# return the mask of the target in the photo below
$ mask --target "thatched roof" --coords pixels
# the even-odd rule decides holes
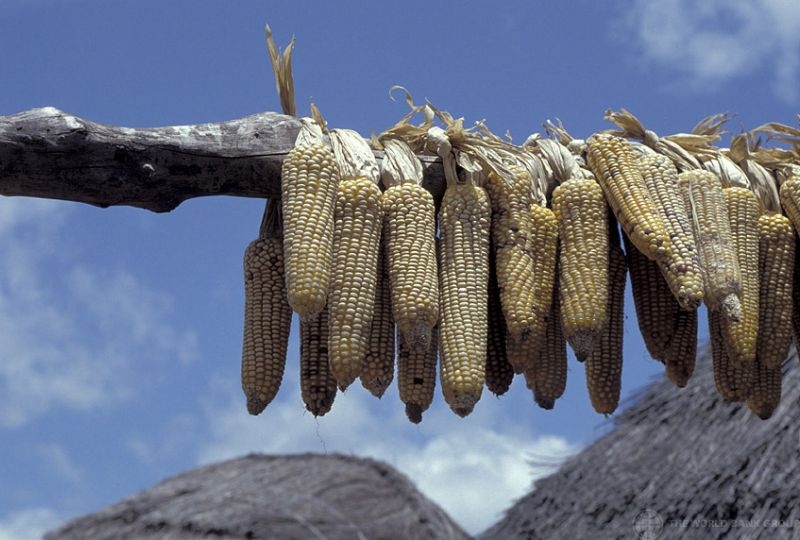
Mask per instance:
[[[626,411],[618,416],[614,430],[563,464],[557,472],[536,482],[532,491],[507,511],[505,517],[481,536],[485,539],[593,538],[700,539],[723,537],[748,538],[798,538],[800,534],[800,373],[796,351],[784,365],[783,397],[771,420],[761,421],[744,406],[723,401],[715,391],[708,351],[700,357],[695,375],[686,388],[679,390],[665,380],[645,388]]]
[[[464,540],[469,536],[435,504],[419,492],[407,478],[389,466],[374,460],[338,455],[305,454],[282,456],[252,455],[200,468],[164,481],[95,514],[79,518],[44,536],[48,540],[106,540],[122,538],[149,539],[192,539],[212,537],[218,539],[301,539],[310,538],[330,540],[416,538]]]

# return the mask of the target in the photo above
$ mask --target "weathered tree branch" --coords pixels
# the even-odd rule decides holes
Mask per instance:
[[[299,121],[294,117],[268,112],[220,123],[154,128],[130,128],[106,126],[79,118],[51,107],[46,107],[0,117],[0,195],[37,197],[75,201],[102,207],[125,205],[161,212],[170,211],[187,199],[204,196],[223,195],[264,198],[280,194],[280,167],[285,154],[291,149],[299,129]],[[425,186],[439,198],[444,187],[440,160],[422,156],[426,169]]]

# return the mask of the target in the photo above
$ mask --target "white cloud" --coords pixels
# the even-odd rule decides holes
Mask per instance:
[[[0,520],[0,540],[37,540],[41,539],[44,533],[58,526],[62,520],[53,510],[46,508],[30,508],[9,513]]]
[[[171,305],[124,270],[96,270],[77,265],[62,246],[64,234],[62,227],[74,207],[64,203],[34,199],[4,198],[0,215],[0,370],[0,427],[19,426],[55,408],[87,409],[126,398],[131,380],[131,368],[148,358],[176,358],[184,363],[195,354],[196,336],[190,332],[178,332],[169,322]]]
[[[41,445],[36,449],[36,453],[41,457],[43,465],[50,469],[56,476],[69,483],[75,485],[80,484],[83,480],[83,473],[81,469],[72,459],[64,448],[58,444],[51,443]]]
[[[222,406],[208,404],[206,411],[211,438],[199,444],[198,461],[204,463],[230,458],[254,451],[269,453],[324,452],[339,452],[380,459],[392,465],[412,479],[420,490],[442,507],[470,533],[475,534],[493,524],[514,501],[530,490],[533,480],[549,473],[566,457],[578,449],[561,437],[533,433],[517,424],[502,429],[500,418],[514,405],[505,400],[494,400],[487,396],[467,419],[457,418],[442,402],[435,402],[419,426],[410,425],[403,413],[403,406],[394,395],[396,389],[391,387],[379,402],[355,386],[344,395],[339,395],[331,412],[318,420],[304,412],[296,390],[297,379],[287,369],[287,376],[278,401],[270,405],[260,417],[254,418],[245,413],[243,399]]]
[[[640,51],[644,61],[672,68],[678,75],[681,83],[699,89],[710,86],[718,86],[735,78],[752,74],[765,68],[773,74],[771,84],[775,94],[789,103],[798,100],[798,84],[800,80],[800,4],[794,0],[707,0],[703,2],[688,0],[662,0],[658,2],[635,0],[627,18],[624,39],[633,38],[633,43]]]

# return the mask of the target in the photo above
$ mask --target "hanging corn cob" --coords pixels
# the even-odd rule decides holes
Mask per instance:
[[[651,357],[659,361],[663,362],[674,333],[673,323],[677,314],[680,310],[680,305],[672,294],[656,262],[646,258],[631,242],[629,238],[625,236],[625,250],[638,326],[647,350]]]
[[[625,255],[622,250],[616,222],[609,219],[609,232],[610,236],[608,262],[608,321],[602,332],[600,342],[585,361],[586,380],[592,406],[597,413],[612,414],[618,406],[621,389],[621,381],[623,346],[625,285],[626,281],[626,264]]]
[[[552,208],[558,223],[560,247],[558,268],[559,274],[559,293],[562,325],[565,336],[579,361],[583,361],[599,341],[601,332],[607,320],[608,288],[608,238],[607,205],[600,187],[593,178],[573,178],[559,185],[553,192]]]
[[[300,372],[301,394],[307,410],[315,416],[322,416],[331,410],[337,391],[337,383],[330,371],[328,349],[328,311],[326,307],[315,319],[300,319]]]
[[[720,395],[728,401],[739,402],[746,400],[751,391],[753,380],[753,364],[747,364],[737,367],[729,357],[722,331],[722,323],[723,315],[718,311],[709,310],[708,315],[709,330],[715,385]]]
[[[369,342],[360,376],[361,384],[376,397],[380,398],[391,383],[394,374],[395,336],[395,326],[392,316],[390,282],[388,274],[385,238],[386,229],[384,227],[377,267],[377,281],[373,316],[369,336]]]
[[[795,247],[795,234],[791,224],[785,216],[776,213],[761,215],[758,221],[760,292],[759,306],[760,310],[757,343],[757,360],[767,370],[779,368],[782,362],[788,357],[791,344],[793,328],[792,324]]]
[[[491,171],[487,177],[486,187],[492,207],[491,233],[496,273],[500,294],[502,309],[506,321],[507,339],[513,344],[508,350],[508,359],[517,373],[524,370],[529,357],[524,350],[537,347],[544,329],[544,316],[534,311],[534,302],[537,291],[534,286],[534,262],[529,250],[531,235],[531,177],[523,167],[515,166],[508,178]],[[514,351],[520,351],[522,355],[510,354]]]
[[[420,185],[423,178],[422,165],[406,143],[396,139],[382,139],[385,154],[382,165],[382,177],[386,190],[383,195],[385,216],[385,237],[391,292],[393,316],[399,330],[411,347],[426,351],[433,327],[439,319],[439,297],[436,256],[434,241],[436,228],[434,200],[429,192]]]
[[[741,291],[741,274],[732,236],[725,197],[719,179],[711,172],[700,170],[691,170],[679,174],[679,184],[686,208],[690,215],[697,248],[704,274],[704,300],[712,312],[720,309],[729,320],[741,320],[742,313],[739,295]]]
[[[763,420],[769,419],[780,403],[782,386],[782,369],[781,365],[774,367],[768,367],[762,363],[760,358],[757,358],[753,367],[753,381],[751,391],[745,402],[751,412]]]
[[[758,234],[759,204],[753,192],[746,188],[738,187],[723,188],[725,196],[730,226],[741,277],[741,315],[740,320],[722,319],[722,332],[730,360],[738,366],[755,362],[759,316],[759,245]]]
[[[487,308],[488,294],[490,221],[491,209],[487,193],[483,186],[484,174],[462,154],[463,180],[454,176],[455,160],[444,138],[440,143],[438,152],[446,162],[447,184],[440,212],[440,270],[441,319],[439,332],[440,348],[440,375],[445,401],[458,416],[467,416],[480,398],[484,382],[488,325]]]
[[[339,174],[333,153],[324,142],[321,128],[309,118],[303,118],[301,130],[294,147],[287,155],[282,165],[281,185],[284,232],[284,251],[288,302],[303,320],[316,317],[326,305],[331,272],[333,241],[333,218]]]
[[[257,415],[273,400],[279,389],[284,373],[292,313],[286,297],[280,211],[280,201],[271,198],[265,208],[258,239],[249,244],[244,255],[244,279],[245,293],[244,324],[241,375],[242,388],[247,400],[247,409],[250,414]]]
[[[405,411],[408,418],[412,423],[419,423],[422,419],[422,413],[428,409],[433,399],[435,386],[438,339],[438,328],[434,327],[432,334],[428,341],[428,348],[424,350],[410,347],[407,340],[401,335],[398,336],[398,386],[401,401],[405,404]]]
[[[680,388],[685,387],[694,371],[697,353],[698,310],[678,310],[675,314],[672,337],[669,344],[664,353],[664,360],[667,378],[674,384]]]
[[[360,374],[369,344],[369,334],[372,322],[377,278],[376,274],[383,218],[382,195],[378,186],[379,170],[373,152],[361,136],[353,130],[332,130],[331,139],[341,178],[338,186],[334,214],[333,261],[328,299],[329,333],[329,359],[332,373],[341,390],[345,390]]]
[[[672,245],[668,256],[660,266],[670,290],[682,308],[689,310],[696,309],[703,299],[703,279],[696,245],[690,222],[678,184],[678,171],[668,158],[659,154],[651,153],[637,158],[636,163],[642,174],[646,187],[654,199],[658,210],[666,227]]]
[[[534,401],[542,408],[548,410],[553,408],[556,400],[562,396],[566,388],[568,363],[567,358],[566,341],[562,330],[558,280],[557,273],[552,293],[551,312],[547,319],[544,339],[542,344],[534,353],[532,366],[524,372],[527,387],[533,392]]]
[[[627,141],[619,137],[603,133],[594,135],[587,140],[587,153],[588,163],[602,189],[624,232],[629,236],[636,247],[649,258],[663,263],[670,255],[671,246],[668,231],[655,202],[646,185],[643,177],[635,162],[635,157]]]
[[[495,259],[490,256],[490,270],[488,290],[488,324],[487,349],[485,373],[486,385],[489,390],[497,396],[505,394],[511,385],[514,375],[514,370],[508,360],[506,352],[506,325],[501,305],[500,294],[494,267]],[[490,247],[490,253],[494,251]]]

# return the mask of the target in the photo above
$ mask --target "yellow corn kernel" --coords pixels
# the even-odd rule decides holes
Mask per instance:
[[[453,411],[460,416],[467,416],[480,398],[484,383],[488,325],[487,305],[488,301],[489,247],[491,207],[485,189],[474,184],[453,184],[447,186],[442,202],[440,218],[440,294],[441,298],[439,339],[440,343],[440,376],[444,398]]]
[[[578,360],[583,361],[594,348],[598,342],[607,318],[608,288],[608,214],[607,205],[600,186],[592,179],[570,179],[557,187],[553,192],[552,208],[558,222],[560,248],[558,265],[560,306],[563,331]]]
[[[627,141],[617,136],[602,133],[594,135],[587,140],[587,152],[588,164],[602,188],[606,198],[623,230],[631,239],[636,247],[650,259],[663,261],[670,253],[670,243],[669,234],[656,202],[648,190],[643,177],[635,161],[635,156]]]

